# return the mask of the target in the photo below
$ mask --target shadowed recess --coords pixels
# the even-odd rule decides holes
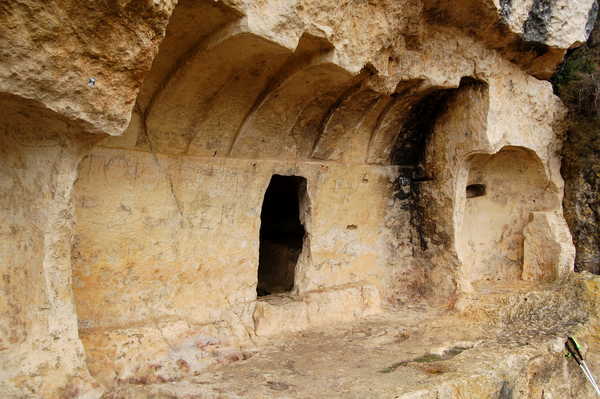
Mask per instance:
[[[305,230],[300,220],[300,199],[306,195],[306,179],[302,177],[273,175],[265,194],[261,215],[260,244],[257,293],[260,296],[290,291],[294,287],[295,267],[302,248]]]
[[[417,165],[423,158],[427,139],[430,135],[437,118],[444,109],[447,100],[455,89],[439,89],[433,91],[426,95],[412,108],[408,117],[397,136],[394,145],[391,156],[393,164],[405,166],[410,165]]]
[[[472,198],[484,196],[486,192],[486,186],[483,184],[471,184],[466,187],[466,194],[467,198]]]
[[[523,231],[529,220],[531,212],[551,210],[558,205],[546,189],[548,183],[542,162],[533,152],[521,147],[506,147],[495,154],[474,154],[468,161],[468,175],[465,192],[467,199],[458,236],[458,252],[465,265],[466,274],[471,281],[489,280],[494,281],[519,280],[522,272],[524,235]]]

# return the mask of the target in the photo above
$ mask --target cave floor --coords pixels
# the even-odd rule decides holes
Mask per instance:
[[[574,324],[568,321],[549,326],[542,320],[532,320],[532,324],[505,325],[490,322],[476,313],[460,313],[423,305],[413,305],[366,318],[358,322],[334,325],[308,331],[268,338],[255,338],[255,348],[247,353],[247,359],[224,365],[216,366],[199,375],[180,381],[160,384],[122,386],[106,394],[105,398],[358,398],[512,398],[513,390],[523,389],[513,384],[535,359],[546,357],[562,360],[562,343]],[[549,381],[525,384],[530,393],[521,392],[517,397],[530,397],[531,389],[540,391],[543,398],[545,383],[552,385],[552,392],[573,389],[568,385]],[[479,308],[485,310],[506,302],[506,294],[495,292],[477,298]],[[579,384],[579,389],[586,384],[573,365],[567,364],[574,384]],[[544,297],[556,296],[549,290],[538,295],[538,303],[544,303]],[[573,394],[565,391],[564,398]]]

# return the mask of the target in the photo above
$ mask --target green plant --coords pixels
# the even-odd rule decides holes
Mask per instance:
[[[566,58],[559,68],[557,72],[552,79],[553,84],[560,89],[563,86],[570,84],[571,82],[579,80],[584,75],[593,73],[597,68],[597,64],[583,53],[575,54]]]

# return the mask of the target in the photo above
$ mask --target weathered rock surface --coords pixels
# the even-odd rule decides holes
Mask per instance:
[[[102,134],[119,135],[128,124],[132,108],[142,81],[151,64],[176,1],[166,0],[149,1],[143,0],[130,0],[102,2],[89,2],[53,0],[45,1],[24,1],[4,2],[0,7],[0,91],[38,102],[43,106],[78,124],[82,130]],[[96,79],[92,88],[87,84],[90,78]]]
[[[456,26],[500,52],[506,57],[537,77],[548,78],[552,75],[556,66],[561,60],[567,49],[583,44],[587,40],[599,12],[597,0],[486,0],[469,0],[457,2],[442,0],[425,0],[425,14],[431,23],[436,24]]]
[[[0,283],[0,355],[2,366],[0,373],[0,391],[4,397],[37,397],[44,398],[76,396],[96,398],[101,391],[100,386],[88,374],[83,347],[79,339],[71,283],[71,264],[70,260],[73,216],[74,211],[72,198],[73,186],[77,176],[77,165],[93,141],[83,136],[64,118],[48,110],[39,109],[35,104],[12,96],[3,95],[0,101],[3,112],[1,140],[0,173],[1,188],[0,201],[3,216],[0,250],[2,265],[2,279]]]
[[[570,244],[568,237],[563,236],[569,231],[563,218],[555,214],[547,212],[533,212],[530,217],[530,221],[523,231],[524,237],[524,251],[522,276],[523,280],[541,280],[552,281],[565,276],[571,271],[575,258],[575,253],[574,249]]]
[[[537,289],[524,285],[520,289],[498,290],[473,298],[476,307],[463,307],[460,313],[449,314],[447,309],[406,306],[403,311],[370,317],[360,323],[338,324],[336,329],[324,328],[257,341],[258,350],[234,364],[216,367],[207,372],[180,382],[122,386],[107,394],[108,398],[178,397],[183,398],[268,398],[295,397],[354,398],[366,397],[411,399],[418,398],[561,398],[578,397],[593,398],[595,394],[580,372],[575,362],[564,357],[563,344],[565,334],[573,334],[583,344],[583,349],[594,370],[597,359],[598,342],[582,324],[595,311],[598,280],[587,276],[551,289]],[[485,312],[473,312],[485,308]]]
[[[143,0],[92,2],[19,0],[0,5],[0,212],[5,222],[0,228],[0,396],[10,398],[232,397],[541,397],[566,398],[592,394],[574,367],[560,356],[560,338],[573,333],[590,345],[590,361],[597,370],[598,281],[593,276],[573,276],[573,245],[562,212],[563,188],[559,158],[567,111],[546,81],[569,48],[585,41],[598,8],[595,1],[400,0],[354,1]],[[275,175],[303,180],[302,188],[282,188],[302,235],[294,246],[292,290],[268,296],[259,271],[261,259],[284,263],[288,274],[291,227],[281,221],[278,245],[266,245],[263,237],[265,194]],[[276,246],[278,254],[262,256]]]
[[[586,45],[572,52],[568,57],[553,80],[559,94],[570,110],[570,123],[562,153],[563,159],[562,172],[566,179],[565,194],[565,216],[573,234],[577,253],[575,266],[577,270],[586,270],[596,274],[600,273],[600,126],[599,91],[600,73],[597,68],[600,64],[600,24],[596,23],[595,27]]]

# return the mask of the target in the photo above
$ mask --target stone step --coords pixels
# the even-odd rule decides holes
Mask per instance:
[[[257,301],[253,317],[256,336],[262,336],[301,331],[306,329],[331,323],[352,321],[381,312],[381,302],[378,289],[371,285],[352,284],[323,290],[311,291],[298,296],[280,295],[273,295]]]

